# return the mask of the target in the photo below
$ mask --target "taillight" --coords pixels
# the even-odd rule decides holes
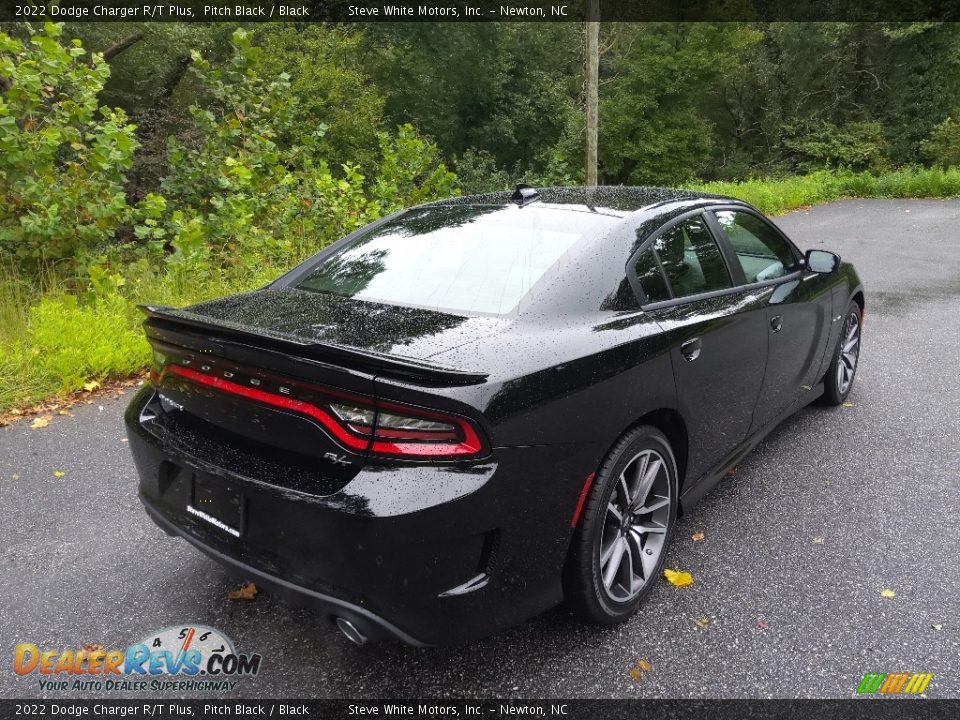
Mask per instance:
[[[383,455],[419,457],[458,457],[474,455],[481,451],[482,444],[477,433],[470,422],[465,419],[436,412],[381,402],[373,403],[376,409],[340,402],[329,405],[334,415],[343,425],[355,432],[372,434],[371,452]]]
[[[348,394],[335,390],[310,386],[301,391],[293,383],[277,385],[278,393],[263,387],[260,380],[251,381],[255,386],[242,385],[227,378],[171,363],[161,373],[151,372],[151,378],[158,387],[166,375],[174,375],[217,390],[295,412],[310,417],[321,425],[341,444],[352,450],[360,452],[367,450],[378,455],[421,459],[436,458],[463,458],[479,454],[483,446],[478,433],[470,420],[436,411],[420,409]],[[234,373],[224,373],[232,378]]]

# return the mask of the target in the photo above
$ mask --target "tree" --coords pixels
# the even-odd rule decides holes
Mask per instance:
[[[599,61],[599,0],[591,0],[588,4],[588,21],[586,25],[585,81],[586,93],[586,107],[585,118],[586,124],[585,185],[589,187],[596,186],[597,182],[598,105]]]
[[[99,97],[111,70],[99,53],[89,57],[78,39],[67,45],[60,43],[63,25],[46,23],[40,31],[28,25],[28,37],[20,41],[0,32],[0,76],[6,79],[0,101],[0,198],[0,249],[33,271],[45,263],[69,259],[106,241],[127,218],[130,210],[124,194],[125,172],[130,168],[137,145],[133,125],[128,123],[124,111],[99,105]]]

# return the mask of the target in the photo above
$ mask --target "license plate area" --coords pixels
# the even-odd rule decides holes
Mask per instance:
[[[244,527],[244,498],[237,487],[220,479],[207,477],[201,474],[194,474],[191,502],[186,507],[188,513],[234,538],[241,537]]]

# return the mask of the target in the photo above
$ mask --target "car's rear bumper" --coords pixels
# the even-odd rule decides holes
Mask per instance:
[[[578,445],[495,449],[490,457],[469,463],[368,465],[336,493],[321,495],[272,484],[237,471],[237,461],[217,463],[215,449],[199,452],[196,445],[178,446],[176,435],[150,432],[140,413],[155,396],[147,387],[132,401],[127,417],[129,443],[140,475],[140,498],[151,518],[167,532],[184,538],[211,557],[256,582],[320,609],[332,618],[345,617],[369,638],[392,638],[415,645],[439,645],[468,641],[513,625],[562,600],[561,574],[571,533],[570,518],[597,449]],[[242,533],[237,538],[185,510],[192,501],[195,483],[229,485],[242,496]]]
[[[413,646],[423,646],[429,644],[411,636],[393,624],[364,608],[335,597],[295,584],[245,563],[202,542],[141,495],[141,500],[148,515],[159,527],[172,536],[181,537],[218,562],[258,585],[298,603],[306,604],[334,617],[341,617],[348,620],[369,639],[392,638]]]

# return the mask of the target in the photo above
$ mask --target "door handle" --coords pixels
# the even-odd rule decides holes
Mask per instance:
[[[689,362],[697,359],[701,353],[702,347],[702,342],[700,338],[693,338],[683,343],[680,347],[681,352],[686,360]]]
[[[775,315],[770,320],[770,325],[772,332],[777,333],[782,329],[783,317],[780,315]]]

